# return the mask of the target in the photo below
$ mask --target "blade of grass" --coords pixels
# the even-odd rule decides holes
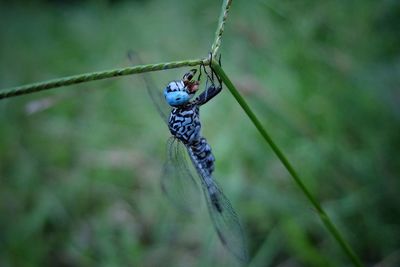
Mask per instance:
[[[363,265],[358,257],[347,242],[342,236],[322,207],[313,195],[304,184],[295,170],[284,154],[274,142],[257,117],[240,94],[222,68],[213,60],[211,64],[215,71],[223,81],[226,86],[245,112],[262,136],[272,149],[293,178],[296,183],[315,209],[318,215],[325,226],[354,265],[358,267],[362,267]]]
[[[26,94],[28,94],[64,86],[92,81],[133,74],[176,68],[187,66],[194,66],[202,64],[208,65],[209,61],[206,59],[197,59],[191,60],[176,61],[164,63],[150,64],[133,66],[133,67],[122,68],[111,70],[81,74],[68,77],[65,77],[47,81],[36,83],[5,89],[0,91],[0,99],[8,98]]]
[[[222,36],[224,31],[224,28],[232,2],[232,0],[226,0],[222,2],[221,12],[219,18],[219,22],[217,28],[215,38],[211,48],[211,53],[214,58],[216,58],[216,56],[221,45]]]

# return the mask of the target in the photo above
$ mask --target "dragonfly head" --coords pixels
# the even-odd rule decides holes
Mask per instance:
[[[184,105],[190,101],[195,94],[199,87],[199,81],[192,81],[193,77],[196,72],[196,69],[192,69],[192,70],[184,75],[182,80],[178,81],[171,81],[168,85],[164,90],[164,94],[165,98],[169,105],[175,107],[179,106]]]
[[[164,94],[165,98],[169,105],[175,107],[183,105],[189,102],[192,97],[194,96],[194,93],[190,93],[185,86],[183,82],[184,81],[173,81],[168,84],[168,85],[164,90]]]

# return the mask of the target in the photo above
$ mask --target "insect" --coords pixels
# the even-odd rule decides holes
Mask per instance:
[[[160,114],[166,121],[172,137],[168,141],[167,156],[162,183],[163,190],[171,200],[177,206],[185,210],[193,210],[192,198],[197,196],[195,176],[199,177],[202,190],[204,194],[213,225],[222,244],[242,262],[247,262],[247,250],[245,244],[243,232],[237,215],[227,198],[213,176],[215,158],[207,141],[201,134],[200,108],[222,91],[222,81],[210,66],[210,75],[203,64],[200,68],[198,79],[193,79],[198,70],[192,69],[184,75],[182,79],[169,82],[164,91],[164,102],[160,93],[156,90],[148,76],[145,77],[148,91]],[[206,72],[207,79],[206,88],[198,97],[194,97],[200,86],[201,68]],[[196,175],[191,171],[184,156],[185,149],[198,175]]]

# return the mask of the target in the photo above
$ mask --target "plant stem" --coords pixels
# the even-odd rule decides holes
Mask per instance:
[[[211,64],[214,70],[219,76],[250,119],[253,123],[264,139],[270,146],[292,177],[296,183],[315,209],[321,220],[330,233],[339,244],[343,251],[345,252],[352,262],[354,266],[362,267],[363,265],[358,257],[334,225],[322,207],[313,195],[304,184],[297,173],[281,150],[279,148],[272,139],[259,120],[250,108],[244,99],[237,90],[222,68],[214,60]]]
[[[223,5],[221,11],[221,13],[219,19],[219,23],[216,31],[216,35],[213,43],[211,49],[212,56],[215,58],[216,54],[217,54],[221,44],[221,41],[224,30],[224,26],[226,22],[227,17],[230,9],[231,3],[232,5],[232,0],[225,0],[224,2],[223,0]]]
[[[20,86],[6,89],[0,91],[0,99],[8,98],[26,94],[28,94],[64,86],[98,80],[121,76],[140,73],[154,71],[176,68],[187,66],[194,66],[202,64],[208,65],[209,61],[205,59],[195,59],[193,60],[176,61],[165,63],[149,64],[143,65],[139,65],[132,67],[122,68],[111,70],[96,72],[81,74],[37,83]]]

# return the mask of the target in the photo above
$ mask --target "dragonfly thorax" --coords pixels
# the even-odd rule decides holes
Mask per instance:
[[[174,108],[171,111],[168,123],[169,129],[172,135],[174,136],[184,143],[189,145],[200,138],[201,123],[199,117],[199,109],[197,105],[189,103],[187,105]]]

